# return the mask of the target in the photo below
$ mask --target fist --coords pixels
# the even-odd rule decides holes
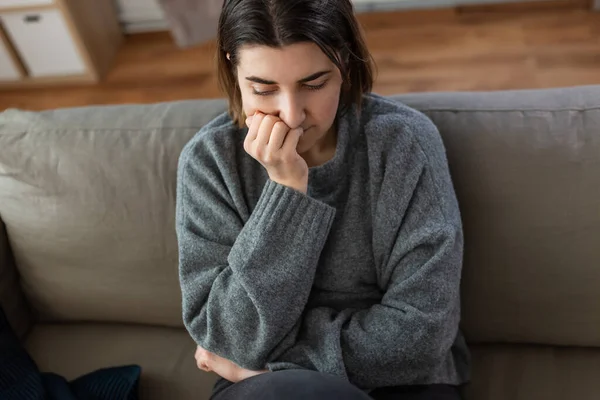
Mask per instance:
[[[309,170],[306,162],[298,153],[296,149],[299,141],[304,133],[302,128],[292,129],[276,116],[257,113],[255,115],[247,118],[246,123],[249,129],[244,144],[245,151],[264,166],[271,180],[299,191],[306,195],[307,191]]]
[[[198,346],[195,353],[195,357],[198,368],[207,372],[214,372],[228,381],[236,383],[253,376],[268,372],[268,370],[256,371],[245,369],[230,361],[206,350],[199,346]]]
[[[209,366],[214,363],[215,355],[199,346],[198,346],[195,353],[195,357],[198,368],[207,372],[211,372],[212,370]]]

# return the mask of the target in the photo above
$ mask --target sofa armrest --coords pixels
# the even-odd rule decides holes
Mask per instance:
[[[4,223],[0,219],[0,305],[5,313],[9,323],[19,338],[23,338],[28,332],[32,324],[32,316],[19,282],[19,277],[14,262],[10,248]]]

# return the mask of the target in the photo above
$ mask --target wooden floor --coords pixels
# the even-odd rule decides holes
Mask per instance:
[[[373,91],[383,94],[423,91],[441,91],[490,90],[557,87],[600,83],[600,12],[589,11],[588,1],[571,0],[506,6],[463,7],[443,10],[366,14],[359,16],[367,35],[367,41],[378,66],[378,75]],[[96,104],[145,103],[184,99],[220,97],[213,68],[214,43],[183,50],[177,49],[167,32],[127,36],[113,69],[103,84],[95,86],[71,87],[0,91],[0,110],[11,107],[35,110]]]

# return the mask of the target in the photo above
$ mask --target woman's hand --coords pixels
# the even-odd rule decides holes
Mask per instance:
[[[276,116],[257,113],[255,115],[247,118],[246,123],[249,129],[244,145],[245,151],[262,164],[266,169],[271,180],[299,191],[306,195],[307,191],[309,170],[306,162],[298,153],[296,148],[300,138],[304,132],[302,128],[292,129]]]
[[[229,381],[235,383],[256,375],[268,372],[268,370],[258,371],[253,371],[245,369],[230,361],[206,350],[199,346],[198,345],[195,355],[198,368],[208,372],[212,371]]]

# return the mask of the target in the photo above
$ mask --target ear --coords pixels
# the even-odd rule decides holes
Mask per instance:
[[[230,54],[231,53],[227,53],[226,56],[226,58],[230,61],[231,61]]]

